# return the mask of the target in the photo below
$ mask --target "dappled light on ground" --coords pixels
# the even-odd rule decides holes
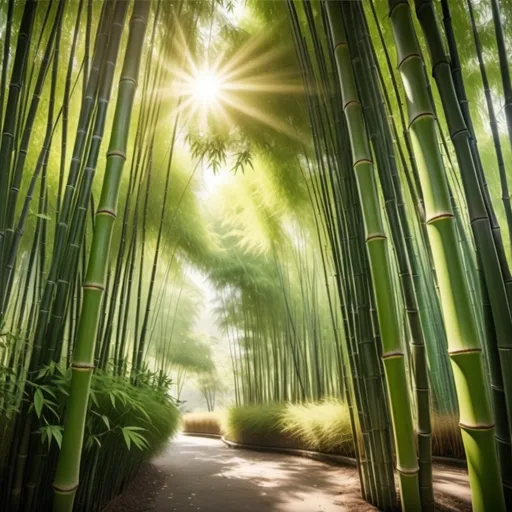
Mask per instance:
[[[372,511],[376,509],[361,499],[357,470],[352,467],[333,466],[309,459],[274,453],[267,453],[229,448],[218,439],[179,436],[166,451],[154,461],[156,467],[169,475],[159,493],[155,508],[156,512],[199,510],[206,512],[315,512]],[[442,510],[469,510],[470,497],[467,476],[464,469],[441,465],[434,470],[436,497],[443,506]]]
[[[361,499],[356,469],[332,467],[316,461],[278,454],[229,449],[219,440],[181,436],[173,442],[167,451],[154,462],[157,466],[169,474],[168,484],[161,492],[155,509],[159,512],[193,510],[233,512],[243,511],[258,512],[268,511],[283,512],[340,512],[346,510],[376,510]]]

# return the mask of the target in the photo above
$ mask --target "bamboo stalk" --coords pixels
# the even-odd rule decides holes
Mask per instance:
[[[448,336],[448,349],[452,362],[460,410],[460,425],[468,463],[474,510],[505,510],[494,437],[495,429],[493,416],[485,386],[481,349],[475,317],[471,306],[468,287],[465,279],[460,251],[456,238],[454,219],[444,168],[438,145],[435,121],[426,85],[426,78],[411,17],[409,3],[403,0],[389,0],[389,11],[396,44],[399,70],[407,95],[409,126],[420,173],[420,179],[425,199],[426,219],[438,280],[444,319]]]
[[[107,157],[107,164],[101,196],[96,215],[96,220],[86,278],[83,284],[84,296],[78,331],[78,337],[73,357],[71,390],[68,404],[61,449],[54,484],[55,493],[53,509],[57,512],[71,511],[78,486],[78,478],[89,390],[93,367],[94,347],[96,340],[99,313],[109,257],[111,236],[116,213],[122,171],[126,157],[127,143],[145,33],[150,3],[143,0],[136,0],[133,9],[123,69],[121,75],[112,131]]]
[[[397,306],[393,288],[389,253],[384,225],[381,216],[371,153],[366,133],[366,129],[352,66],[351,57],[339,4],[326,3],[326,8],[332,36],[342,92],[343,106],[349,129],[353,166],[363,211],[366,239],[383,349],[382,358],[384,363],[397,455],[397,468],[400,479],[400,489],[403,509],[420,509],[419,473],[405,367],[404,356],[398,323]]]
[[[489,358],[497,363],[490,365],[493,394],[497,425],[496,437],[506,498],[512,489],[508,468],[512,467],[512,450],[510,442],[510,422],[512,407],[512,388],[508,357],[512,351],[512,321],[505,286],[502,277],[498,255],[495,249],[489,218],[479,186],[477,172],[470,150],[469,132],[467,128],[458,103],[448,58],[445,53],[441,35],[432,0],[417,0],[416,11],[427,40],[433,68],[433,72],[443,104],[463,181],[472,231],[483,274],[483,286],[489,298],[492,326],[489,335],[485,337]],[[505,414],[500,414],[504,407]]]

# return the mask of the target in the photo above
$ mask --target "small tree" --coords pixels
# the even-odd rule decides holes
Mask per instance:
[[[215,368],[213,371],[206,373],[200,374],[198,378],[198,388],[200,392],[205,399],[208,411],[211,412],[215,409],[215,406],[217,395],[223,393],[227,388],[220,378]]]

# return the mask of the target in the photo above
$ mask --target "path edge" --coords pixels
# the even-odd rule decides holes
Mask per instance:
[[[337,465],[348,465],[353,467],[357,467],[357,463],[356,459],[351,457],[314,451],[272,446],[239,443],[226,439],[223,435],[195,432],[181,432],[182,435],[193,437],[201,437],[219,439],[227,446],[231,448],[244,449],[263,452],[270,452],[287,454],[311,459]],[[467,464],[466,460],[449,457],[433,456],[433,462],[465,468],[467,468]]]

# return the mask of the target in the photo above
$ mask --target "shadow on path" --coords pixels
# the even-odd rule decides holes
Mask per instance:
[[[351,468],[340,468],[307,459],[274,453],[265,453],[228,448],[220,440],[180,436],[172,442],[167,451],[153,462],[157,467],[169,474],[168,483],[159,496],[155,509],[159,512],[175,511],[180,512],[199,510],[206,512],[315,512],[319,511],[336,512],[345,510],[368,511],[376,509],[360,499],[357,473]],[[343,493],[338,495],[341,486]]]
[[[153,461],[154,465],[169,476],[157,498],[154,509],[158,512],[183,512],[199,510],[205,512],[311,512],[371,511],[377,510],[361,498],[357,471],[351,467],[338,467],[309,459],[274,453],[266,453],[228,448],[220,440],[180,436],[169,445],[165,453]],[[464,501],[470,500],[465,470],[443,466],[435,471],[436,489]]]

